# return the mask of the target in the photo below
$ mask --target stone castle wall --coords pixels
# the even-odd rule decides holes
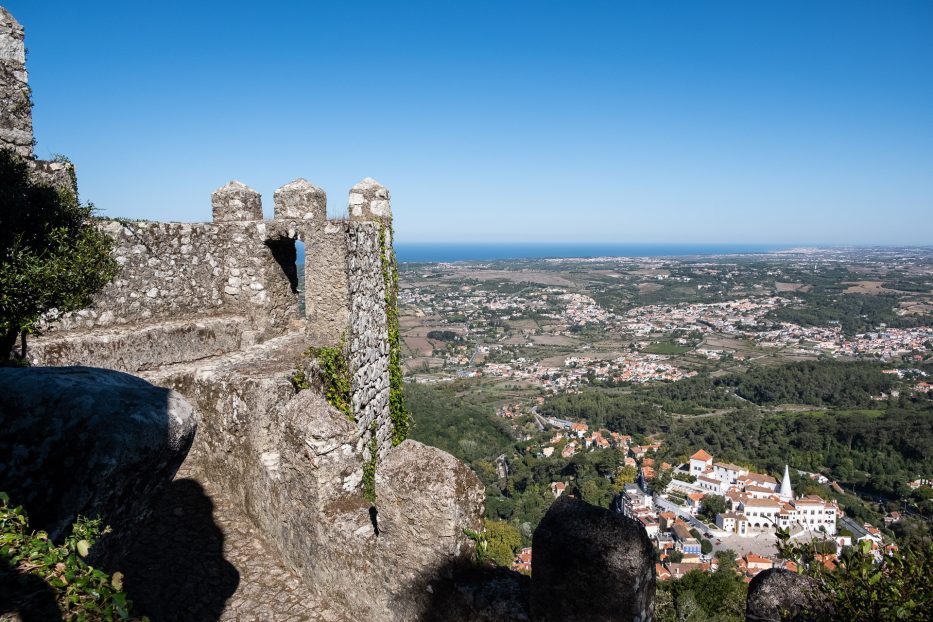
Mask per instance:
[[[266,228],[262,222],[218,223],[177,223],[105,221],[99,226],[115,241],[114,256],[121,267],[119,275],[97,295],[93,307],[59,317],[47,327],[54,332],[104,328],[222,313],[237,313],[258,317],[268,310],[271,314],[263,318],[270,326],[282,327],[287,320],[297,315],[297,300],[291,293],[291,288],[272,252],[265,244]]]
[[[36,365],[89,364],[133,373],[210,358],[243,350],[265,341],[296,332],[307,335],[307,347],[344,345],[352,377],[352,412],[366,444],[375,428],[382,456],[393,438],[388,410],[389,363],[383,257],[394,259],[391,249],[391,211],[389,191],[369,177],[350,189],[347,220],[327,220],[326,192],[301,178],[284,185],[274,192],[274,219],[264,221],[261,194],[236,180],[211,194],[212,223],[172,223],[102,219],[97,225],[114,240],[114,256],[120,267],[117,277],[95,296],[89,308],[62,314],[50,313],[41,327],[43,336],[31,340],[29,355]],[[27,78],[23,27],[0,6],[0,148],[10,148],[30,164],[37,179],[76,193],[74,170],[68,163],[39,161],[34,158],[30,92]],[[300,317],[295,242],[305,242],[305,318]]]
[[[23,28],[7,10],[0,6],[0,92],[3,96],[0,100],[0,144],[9,147],[22,157],[32,157],[33,147],[33,136],[31,106],[31,95],[26,68],[26,53]]]
[[[377,217],[365,209],[352,221],[327,221],[324,191],[303,180],[295,180],[276,192],[276,218],[263,222],[260,194],[236,180],[212,193],[213,223],[175,223],[105,220],[98,225],[114,240],[114,255],[121,268],[116,278],[94,297],[94,303],[86,309],[49,318],[43,327],[44,335],[32,341],[29,352],[34,365],[90,364],[134,373],[238,351],[270,339],[295,332],[306,334],[307,347],[344,345],[352,377],[352,411],[366,444],[374,425],[383,456],[391,444],[392,431],[388,408],[388,349],[382,242],[390,225],[387,190],[377,185],[387,204]],[[299,315],[295,241],[305,240],[306,318]]]
[[[352,376],[352,408],[364,437],[364,442],[369,443],[372,428],[376,430],[377,442],[382,457],[391,445],[392,427],[388,409],[389,387],[389,349],[385,300],[385,286],[382,270],[382,251],[379,228],[377,224],[352,222],[348,229],[348,255],[350,300],[349,365]]]

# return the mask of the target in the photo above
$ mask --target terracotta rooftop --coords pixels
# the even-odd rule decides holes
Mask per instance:
[[[701,449],[696,452],[689,458],[692,460],[696,460],[707,461],[712,460],[713,457],[709,453],[702,449]]]

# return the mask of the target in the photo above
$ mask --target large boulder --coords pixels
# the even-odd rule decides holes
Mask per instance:
[[[171,481],[191,446],[199,418],[190,404],[176,392],[152,385],[137,377],[116,371],[85,367],[0,369],[0,490],[7,492],[13,503],[24,505],[34,528],[48,531],[53,540],[65,535],[77,516],[99,517],[114,530],[105,548],[118,555],[120,535],[130,533],[132,526],[149,515],[149,502]]]
[[[756,575],[749,585],[746,607],[746,620],[750,622],[779,622],[791,620],[799,621],[814,620],[828,620],[833,619],[831,604],[819,590],[816,581],[812,578],[783,569],[768,569]]]
[[[531,595],[532,620],[561,622],[580,621],[595,622],[606,621],[645,622],[653,619],[655,594],[655,575],[653,549],[644,528],[637,521],[569,496],[562,496],[554,502],[534,532]]]

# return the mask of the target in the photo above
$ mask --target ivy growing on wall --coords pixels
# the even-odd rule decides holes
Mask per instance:
[[[342,336],[339,344],[332,347],[322,347],[309,349],[303,358],[312,358],[316,360],[317,381],[326,400],[349,418],[355,421],[352,411],[351,398],[352,389],[350,368],[346,352],[345,337]],[[291,377],[291,381],[296,390],[308,389],[312,387],[312,379],[308,378],[301,363],[298,368]]]
[[[398,305],[397,301],[398,291],[398,270],[391,248],[387,247],[387,228],[383,224],[380,228],[380,240],[382,271],[385,287],[385,300],[387,319],[389,347],[389,404],[390,416],[393,423],[392,445],[396,446],[408,437],[411,425],[411,418],[406,406],[403,391],[403,378],[401,364],[401,352]]]

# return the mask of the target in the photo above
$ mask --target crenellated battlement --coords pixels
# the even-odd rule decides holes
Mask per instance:
[[[166,223],[146,221],[102,220],[99,225],[114,241],[114,255],[121,268],[116,278],[95,297],[92,305],[77,312],[49,317],[42,335],[31,343],[30,354],[33,364],[52,365],[88,364],[135,373],[236,352],[287,334],[301,335],[306,348],[345,345],[353,383],[352,410],[366,443],[375,422],[381,455],[389,448],[392,430],[388,415],[388,332],[383,260],[392,255],[386,233],[392,227],[388,189],[368,178],[350,190],[350,205],[359,207],[351,220],[327,220],[325,192],[304,179],[293,180],[274,191],[275,218],[263,221],[262,196],[243,182],[232,181],[211,193],[212,223]],[[305,287],[300,287],[295,242],[305,242],[304,272]],[[140,335],[147,335],[147,341],[165,341],[165,347],[140,347]],[[186,324],[211,327],[196,334],[178,328]],[[299,297],[303,294],[305,315],[299,314]]]
[[[159,369],[225,358],[286,336],[303,351],[343,344],[352,382],[352,415],[361,433],[360,453],[375,432],[380,456],[390,448],[393,432],[389,409],[389,353],[385,264],[395,259],[391,247],[391,208],[389,190],[368,176],[349,190],[348,219],[328,220],[326,192],[305,179],[292,180],[273,192],[274,217],[265,221],[261,193],[234,179],[210,195],[211,222],[185,223],[101,219],[97,225],[112,238],[119,272],[86,309],[62,314],[52,312],[43,320],[42,335],[31,340],[28,356],[35,365],[91,365],[133,373],[156,373]],[[27,80],[23,27],[0,6],[0,147],[11,149],[30,164],[37,179],[77,193],[74,169],[68,162],[45,162],[34,159],[30,92]],[[297,267],[297,240],[305,244],[303,272]],[[298,362],[295,353],[283,376]]]

